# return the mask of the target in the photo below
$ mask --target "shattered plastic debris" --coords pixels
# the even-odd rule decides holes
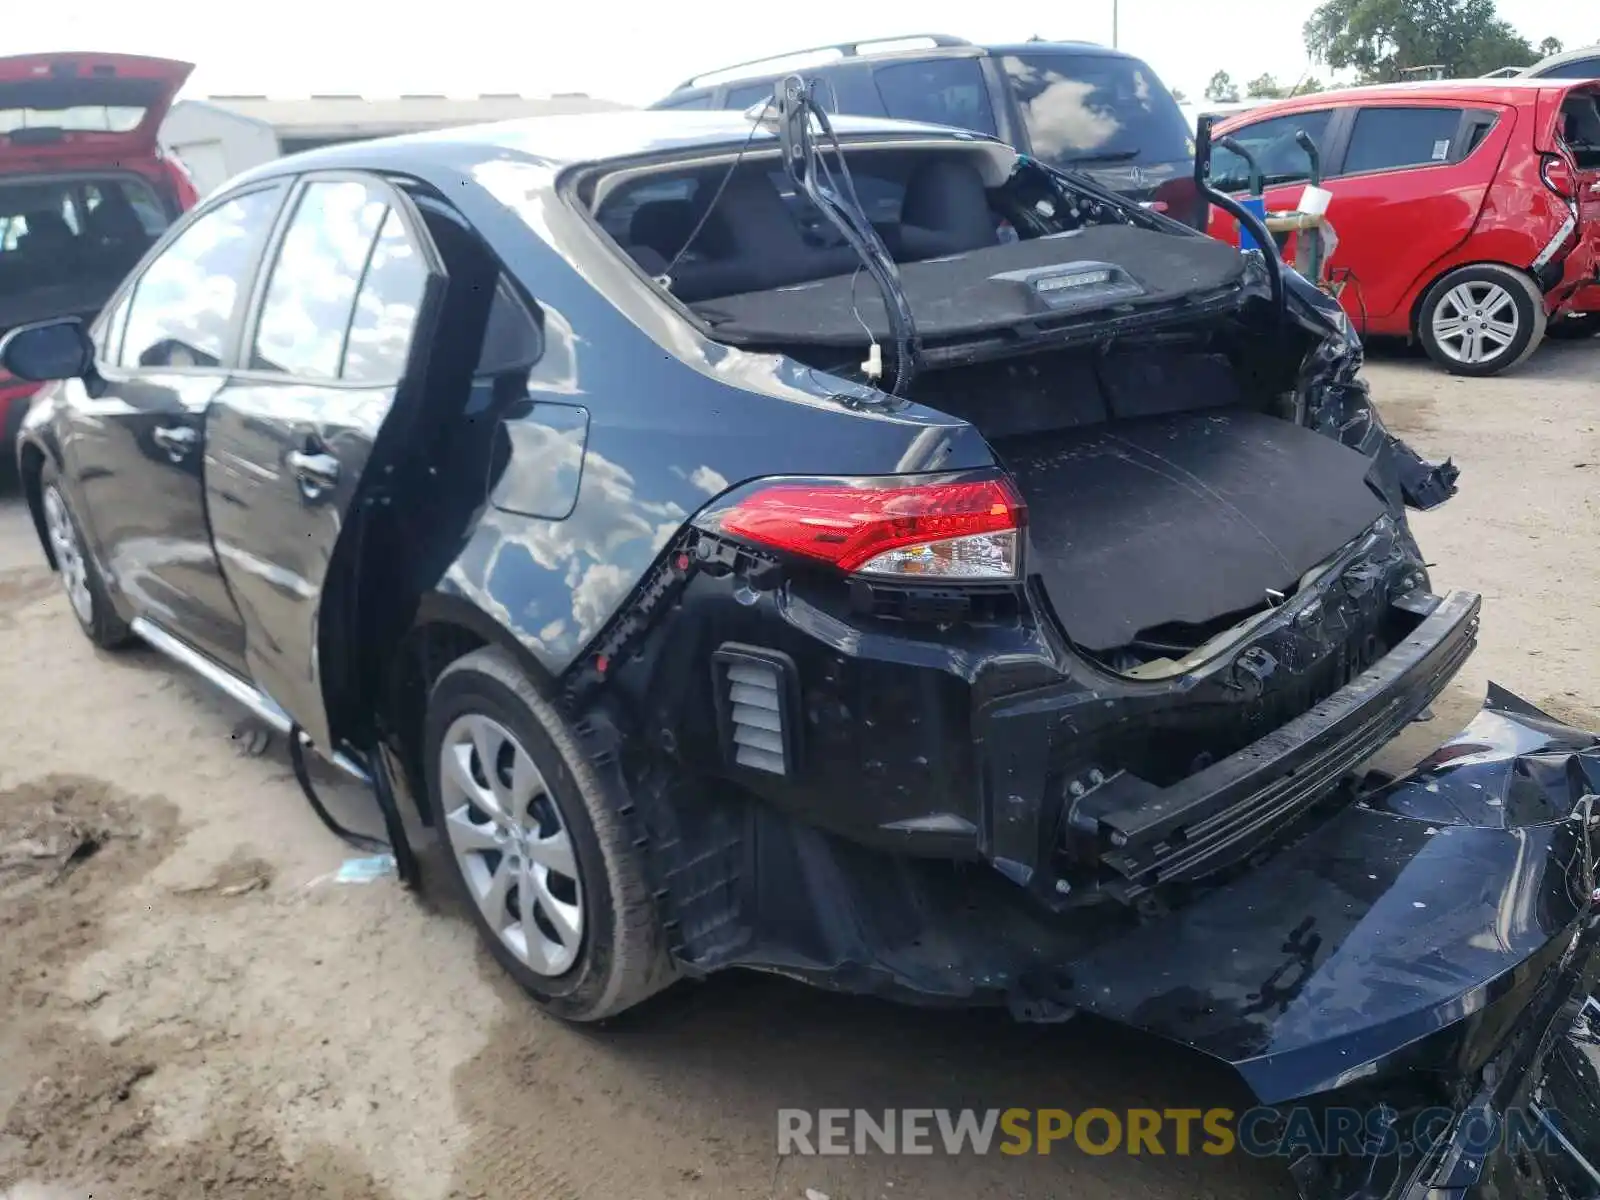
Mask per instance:
[[[376,856],[346,859],[338,870],[313,880],[306,887],[311,888],[325,883],[346,884],[365,884],[396,875],[396,861],[392,855],[385,854]]]
[[[396,861],[391,855],[381,855],[364,858],[347,859],[333,877],[336,883],[367,883],[383,877],[395,875]]]

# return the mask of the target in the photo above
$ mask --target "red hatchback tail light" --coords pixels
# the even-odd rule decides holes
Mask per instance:
[[[1027,509],[1012,485],[1002,477],[945,477],[785,480],[755,485],[714,517],[719,532],[768,548],[822,562],[845,572],[888,578],[991,581],[1017,578],[1020,574],[1021,534]]]
[[[1540,171],[1541,179],[1547,188],[1562,199],[1570,201],[1577,197],[1577,179],[1571,163],[1562,155],[1547,153],[1542,158]]]

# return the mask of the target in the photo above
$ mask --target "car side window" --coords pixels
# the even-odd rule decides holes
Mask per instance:
[[[724,96],[722,108],[742,111],[773,98],[774,92],[774,82],[769,80],[759,83],[729,87]]]
[[[1559,65],[1541,74],[1540,78],[1554,78],[1583,79],[1600,78],[1600,55]]]
[[[498,282],[487,320],[475,376],[499,375],[508,371],[530,368],[543,354],[543,337],[539,326],[509,280],[503,275]]]
[[[1333,115],[1332,110],[1320,110],[1271,118],[1235,130],[1229,136],[1253,156],[1262,175],[1265,186],[1275,186],[1309,179],[1310,159],[1296,137],[1303,130],[1320,148],[1325,145],[1327,132]],[[1243,157],[1221,146],[1214,146],[1212,155],[1211,184],[1225,192],[1242,191],[1249,186],[1249,166]]]
[[[98,322],[91,332],[95,347],[95,358],[98,363],[116,363],[119,357],[128,314],[132,298],[131,293],[125,293],[113,309]]]
[[[1462,113],[1461,108],[1371,107],[1358,111],[1340,175],[1348,175],[1410,167],[1447,164],[1452,161],[1452,152]]]
[[[217,367],[226,352],[228,331],[244,299],[241,283],[265,240],[283,190],[280,185],[239,195],[197,217],[149,264],[134,287],[117,361],[124,368],[158,368],[180,366]]]
[[[997,130],[986,83],[977,60],[971,57],[923,60],[877,67],[873,73],[873,79],[888,117],[918,121],[995,134]]]
[[[379,190],[359,181],[313,181],[302,192],[271,268],[247,365],[253,370],[278,371],[302,379],[336,380],[357,296],[377,234],[388,212],[388,201]]]
[[[371,384],[394,383],[403,376],[428,276],[426,265],[398,213],[390,208],[378,233],[356,301],[340,374],[345,381]]]

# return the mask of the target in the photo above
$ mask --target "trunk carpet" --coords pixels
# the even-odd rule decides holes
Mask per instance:
[[[1119,422],[1031,438],[1026,444],[997,446],[1029,506],[1030,570],[1039,576],[1070,639],[1090,650],[1103,651],[1127,644],[1142,632],[1171,623],[1198,625],[1262,605],[1268,589],[1284,591],[1383,515],[1385,506],[1364,481],[1370,460],[1322,435],[1269,416],[1240,409],[1216,409]]]

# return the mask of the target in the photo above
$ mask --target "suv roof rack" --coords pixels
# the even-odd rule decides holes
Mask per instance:
[[[676,87],[674,92],[702,86],[709,86],[746,75],[768,73],[751,68],[766,68],[771,71],[781,71],[784,64],[792,60],[827,54],[840,58],[864,57],[907,50],[969,47],[974,44],[965,39],[942,34],[915,34],[897,37],[877,38],[818,46],[733,64],[693,76]]]

